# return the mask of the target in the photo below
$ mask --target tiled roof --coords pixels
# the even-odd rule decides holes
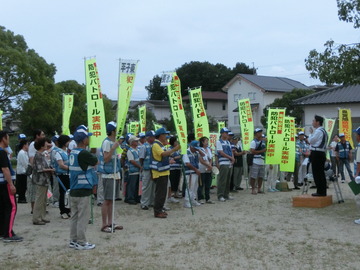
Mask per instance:
[[[355,85],[338,86],[309,95],[295,100],[294,103],[298,105],[314,105],[321,104],[344,103],[360,103],[360,84]]]
[[[265,76],[246,74],[238,74],[222,88],[226,91],[234,82],[239,80],[244,79],[257,86],[264,91],[275,92],[291,92],[294,88],[301,89],[310,89],[306,85],[294,80],[282,77]]]
[[[227,93],[220,91],[201,91],[203,100],[212,100],[227,101]],[[183,97],[183,100],[189,100],[189,95]]]

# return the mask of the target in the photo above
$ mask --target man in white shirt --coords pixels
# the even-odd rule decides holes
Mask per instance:
[[[324,169],[326,158],[326,150],[328,142],[328,137],[327,133],[323,127],[322,127],[324,119],[323,117],[316,115],[315,116],[312,124],[315,129],[315,131],[310,130],[311,133],[309,137],[310,149],[311,150],[310,157],[310,163],[311,161],[313,175],[317,190],[317,192],[312,194],[312,196],[327,196],[326,190],[327,188],[326,183],[326,179]]]
[[[16,188],[18,196],[18,203],[27,203],[25,195],[26,194],[27,184],[27,179],[26,170],[28,166],[29,162],[29,159],[27,151],[29,146],[27,140],[21,140],[19,144],[19,148],[20,150],[17,156],[16,178]]]

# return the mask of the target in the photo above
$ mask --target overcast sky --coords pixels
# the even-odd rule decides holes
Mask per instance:
[[[319,80],[311,80],[303,62],[311,49],[323,50],[323,44],[331,38],[337,43],[350,43],[359,42],[359,34],[350,24],[338,21],[336,0],[260,0],[256,1],[232,0],[213,1],[209,0],[183,0],[179,1],[165,0],[134,0],[130,1],[112,0],[97,1],[91,0],[64,0],[60,1],[48,0],[18,0],[14,1],[2,1],[0,24],[13,32],[24,36],[29,48],[32,48],[49,63],[54,63],[57,68],[56,82],[73,79],[81,83],[85,81],[83,57],[96,56],[103,93],[113,99],[117,98],[119,58],[140,60],[132,99],[137,100],[147,98],[145,87],[154,76],[164,71],[174,70],[189,61],[208,61],[213,64],[220,63],[232,68],[236,62],[243,62],[250,66],[254,65],[257,69],[258,75],[281,76],[297,80],[307,85],[320,84]]]

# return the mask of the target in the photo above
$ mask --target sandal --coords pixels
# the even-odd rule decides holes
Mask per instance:
[[[123,230],[123,226],[115,224],[113,224],[114,231],[115,230]],[[112,225],[108,225],[107,227],[111,229]]]
[[[111,233],[112,231],[111,227],[106,226],[102,228],[101,229],[102,232]]]

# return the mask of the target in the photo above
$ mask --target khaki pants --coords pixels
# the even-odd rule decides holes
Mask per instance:
[[[48,188],[49,187],[45,186],[36,185],[36,189],[35,202],[33,212],[33,222],[40,222],[44,219],[45,219],[46,212],[47,196],[47,192]]]
[[[83,244],[86,242],[86,238],[85,234],[88,222],[89,222],[90,214],[89,203],[90,205],[90,196],[80,197],[74,197],[70,196],[71,204],[71,209],[72,215],[70,221],[70,240],[73,241],[80,243],[78,244]]]
[[[229,197],[230,186],[230,182],[232,170],[232,168],[230,168],[230,165],[220,165],[219,176],[218,174],[217,192],[218,200],[220,197],[224,197],[225,199]]]

